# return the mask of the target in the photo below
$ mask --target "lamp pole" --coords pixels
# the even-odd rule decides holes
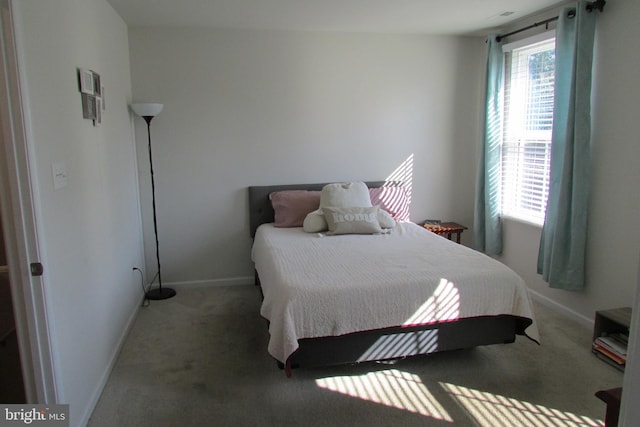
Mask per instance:
[[[147,125],[148,141],[148,150],[150,167],[150,171],[152,195],[152,203],[153,221],[155,241],[157,269],[157,274],[159,287],[146,292],[146,298],[152,300],[161,300],[170,298],[176,295],[176,291],[171,288],[162,288],[161,267],[159,249],[156,206],[155,191],[155,185],[152,150],[150,124],[153,118],[162,110],[162,104],[132,104],[132,109],[140,116],[144,119]]]

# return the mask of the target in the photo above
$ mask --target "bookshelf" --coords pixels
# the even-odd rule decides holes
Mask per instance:
[[[592,351],[596,356],[620,370],[624,370],[626,359],[626,349],[631,318],[631,307],[621,307],[612,309],[597,311],[595,316]]]

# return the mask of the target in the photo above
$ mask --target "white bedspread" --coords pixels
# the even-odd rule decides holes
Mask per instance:
[[[431,323],[479,316],[509,314],[535,320],[525,283],[515,272],[490,257],[441,237],[411,223],[400,223],[388,234],[327,236],[305,233],[299,228],[275,228],[271,223],[258,227],[252,250],[252,258],[260,278],[264,296],[261,313],[269,322],[270,340],[268,350],[273,357],[284,363],[298,347],[298,339],[338,335],[393,326]],[[530,338],[539,340],[535,322],[525,331]]]

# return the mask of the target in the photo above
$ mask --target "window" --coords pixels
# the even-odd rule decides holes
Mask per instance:
[[[544,40],[525,43],[520,42],[520,47],[505,45],[505,82],[504,115],[502,151],[502,176],[501,213],[505,215],[540,224],[544,222],[549,186],[552,123],[553,117],[555,50],[555,38],[548,34],[543,36]]]

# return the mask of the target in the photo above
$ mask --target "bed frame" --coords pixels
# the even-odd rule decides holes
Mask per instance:
[[[337,336],[303,339],[299,340],[299,348],[284,363],[278,362],[278,366],[285,369],[287,376],[291,376],[291,369],[301,367],[313,367],[395,359],[450,350],[463,349],[484,345],[515,342],[516,335],[523,335],[526,328],[533,323],[531,319],[508,315],[483,316],[420,326],[404,327],[395,327],[365,331]],[[250,234],[253,239],[259,224],[274,222],[274,213],[269,197],[270,192],[288,190],[321,190],[325,184],[296,184],[290,185],[249,186],[249,202]],[[372,188],[389,184],[382,181],[365,183]],[[261,286],[257,271],[255,277],[256,285]]]

